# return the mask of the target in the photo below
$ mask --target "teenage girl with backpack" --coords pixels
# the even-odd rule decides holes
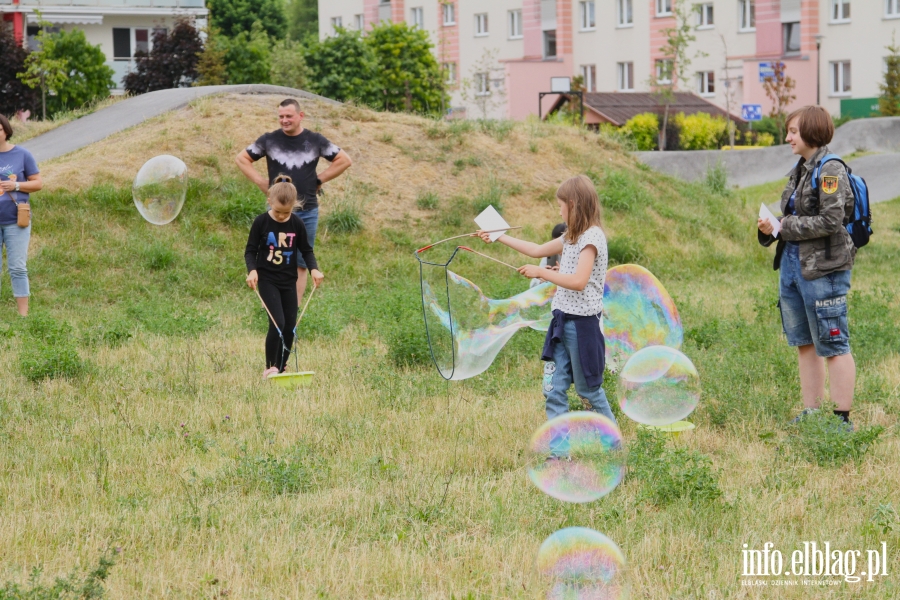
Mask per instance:
[[[605,357],[605,344],[601,328],[603,292],[608,259],[606,238],[601,227],[599,197],[590,179],[582,175],[567,179],[558,189],[556,195],[561,217],[566,224],[565,234],[541,245],[502,234],[498,241],[532,258],[539,258],[560,254],[559,271],[529,264],[517,269],[526,277],[543,279],[557,285],[558,289],[552,301],[553,320],[548,331],[542,356],[545,362],[543,385],[548,420],[568,412],[567,391],[573,382],[586,410],[592,410],[616,422],[602,386]],[[490,242],[490,233],[478,232],[484,242]]]
[[[856,369],[849,343],[847,299],[856,249],[846,226],[854,217],[854,200],[847,171],[841,161],[834,160],[818,164],[829,152],[827,145],[835,134],[831,115],[821,106],[805,106],[788,116],[786,141],[800,158],[781,197],[781,229],[776,239],[772,224],[763,218],[758,221],[758,240],[765,247],[777,241],[774,269],[780,269],[779,300],[783,329],[789,345],[798,348],[799,372],[804,409],[794,422],[817,410],[825,396],[826,367],[829,375],[831,400],[838,407],[833,411],[845,422],[847,430],[853,430],[849,417],[854,392]]]

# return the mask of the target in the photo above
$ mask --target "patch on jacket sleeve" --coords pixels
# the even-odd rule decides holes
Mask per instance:
[[[832,194],[836,192],[838,188],[839,178],[838,176],[826,176],[828,175],[822,177],[822,189],[825,194]]]

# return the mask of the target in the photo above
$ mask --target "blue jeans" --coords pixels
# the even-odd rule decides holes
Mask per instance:
[[[307,236],[311,247],[314,247],[315,239],[317,231],[318,215],[318,207],[317,207],[307,211],[298,211],[294,213],[300,217],[306,228],[307,232]],[[307,269],[307,266],[301,254],[298,256],[297,264],[298,268]]]
[[[814,344],[817,355],[821,357],[832,357],[850,353],[848,322],[847,297],[851,283],[851,270],[834,272],[810,281],[802,277],[799,258],[799,245],[786,244],[780,266],[779,304],[784,332],[790,346],[802,346]]]
[[[12,286],[13,296],[17,298],[30,296],[30,290],[26,264],[31,230],[31,225],[22,228],[15,224],[0,226],[0,246],[6,245],[7,263]]]
[[[616,420],[610,408],[605,392],[602,387],[590,388],[585,380],[580,363],[576,330],[574,321],[566,321],[564,325],[564,340],[554,346],[553,361],[544,362],[543,392],[546,399],[546,414],[550,420],[569,411],[567,391],[574,381],[576,391],[581,398],[584,405],[584,410],[592,410],[606,417],[616,424]]]

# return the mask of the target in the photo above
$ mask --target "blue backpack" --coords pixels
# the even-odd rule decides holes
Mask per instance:
[[[865,246],[873,232],[870,225],[871,221],[871,211],[867,184],[863,178],[853,174],[849,166],[837,155],[830,153],[824,156],[816,165],[813,171],[812,184],[813,189],[817,190],[819,176],[822,166],[827,162],[834,160],[838,161],[845,167],[854,199],[854,213],[853,220],[845,226],[850,235],[855,247],[859,248]]]

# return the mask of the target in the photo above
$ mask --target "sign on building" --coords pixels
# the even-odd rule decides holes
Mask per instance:
[[[742,119],[746,121],[760,121],[762,118],[762,105],[758,104],[743,104],[741,112]]]
[[[759,76],[759,82],[763,84],[766,77],[775,77],[775,66],[779,63],[773,62],[758,62]],[[783,67],[784,65],[780,65]]]

